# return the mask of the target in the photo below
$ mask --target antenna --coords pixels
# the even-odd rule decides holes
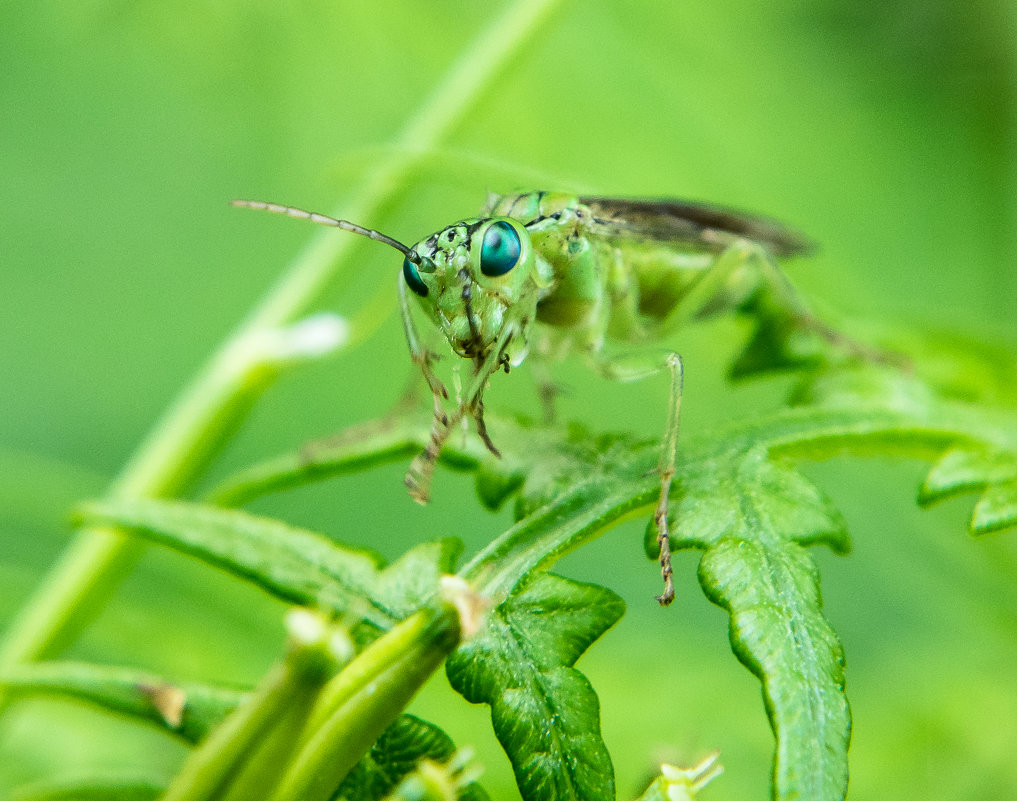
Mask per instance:
[[[262,210],[295,218],[308,220],[314,223],[336,228],[358,234],[388,245],[400,251],[410,262],[419,265],[422,260],[412,249],[398,241],[375,230],[364,227],[348,221],[294,207],[260,201],[233,199],[230,204],[235,207]]]

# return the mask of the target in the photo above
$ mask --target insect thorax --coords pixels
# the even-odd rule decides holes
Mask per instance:
[[[535,191],[525,193],[506,195],[490,194],[482,214],[486,216],[499,216],[510,217],[519,221],[528,228],[538,224],[542,221],[556,219],[563,211],[574,210],[580,206],[578,198],[573,194],[542,191]]]

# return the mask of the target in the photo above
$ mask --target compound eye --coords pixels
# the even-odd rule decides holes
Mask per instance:
[[[428,288],[421,279],[417,268],[408,258],[404,258],[403,267],[403,275],[406,282],[410,289],[416,294],[421,297],[427,297],[429,292]]]
[[[482,244],[480,266],[483,274],[492,277],[504,275],[514,267],[519,260],[521,249],[520,237],[514,227],[505,221],[499,221],[490,225],[485,234]]]

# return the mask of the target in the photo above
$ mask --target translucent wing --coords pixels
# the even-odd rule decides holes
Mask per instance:
[[[594,218],[593,227],[594,232],[609,239],[638,239],[695,244],[711,250],[721,250],[737,238],[745,238],[764,246],[773,256],[784,257],[806,254],[813,249],[812,243],[800,233],[775,220],[714,205],[666,199],[639,199],[583,197],[579,201],[591,210]]]

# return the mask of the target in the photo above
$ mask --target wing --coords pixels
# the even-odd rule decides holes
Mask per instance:
[[[815,247],[808,239],[798,232],[773,219],[744,213],[715,205],[666,199],[638,199],[582,197],[578,200],[590,209],[594,216],[593,231],[610,239],[638,239],[695,244],[711,250],[723,250],[735,237],[748,239],[763,246],[774,256],[783,257],[807,254]]]

